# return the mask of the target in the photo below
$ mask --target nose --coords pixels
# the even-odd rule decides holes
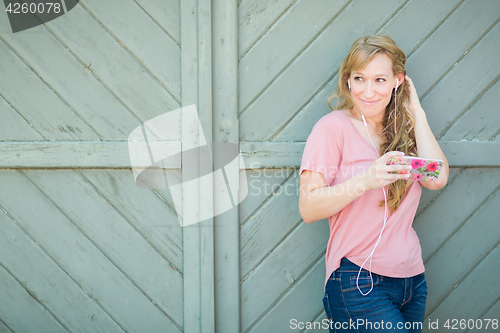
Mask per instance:
[[[370,98],[374,97],[375,94],[373,86],[371,82],[367,82],[365,88],[364,94],[366,98]]]

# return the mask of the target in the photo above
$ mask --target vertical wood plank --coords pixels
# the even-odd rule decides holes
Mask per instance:
[[[200,263],[198,255],[200,248],[198,240],[200,236],[199,231],[199,224],[195,224],[188,227],[183,227],[183,249],[184,285],[183,289],[184,297],[184,323],[183,327],[185,332],[200,332],[201,311],[200,302]],[[192,42],[197,40],[197,33],[196,28],[197,22],[195,14],[197,7],[196,0],[187,0],[181,2],[181,69],[182,99],[181,104],[183,107],[193,104],[197,105],[197,94],[196,83],[198,79],[198,73],[196,64],[197,60],[197,49],[196,44]],[[183,222],[192,217],[192,213],[199,208],[197,200],[200,198],[194,193],[187,201],[189,189],[182,185],[183,205]],[[183,149],[186,149],[184,143],[188,143],[191,138],[185,117],[182,117],[182,137]],[[182,159],[182,169],[185,167],[184,159]],[[184,172],[182,172],[182,181],[185,175]]]
[[[213,52],[214,56],[213,63],[213,104],[214,110],[213,114],[214,120],[214,141],[221,141],[239,144],[238,105],[238,29],[237,2],[233,0],[213,0]],[[239,209],[237,205],[236,207],[216,217],[215,252],[215,277],[216,321],[217,331],[226,333],[240,332],[240,294],[239,271]],[[239,179],[228,178],[230,188],[239,188]],[[225,200],[215,192],[214,201]],[[230,173],[238,175],[239,171]]]
[[[201,125],[204,129],[203,133],[207,142],[213,142],[212,91],[212,5],[211,0],[198,0],[198,51],[199,63],[198,108]],[[201,308],[201,333],[215,333],[215,284],[214,267],[215,263],[214,258],[214,217],[206,219],[200,223],[200,260]],[[199,190],[202,198],[212,205],[213,212],[214,193],[213,178],[209,176],[209,179],[203,179],[203,183]]]
[[[213,209],[213,186],[212,177],[197,178],[187,183],[189,177],[184,171],[182,175],[183,215],[183,247],[184,259],[183,263],[184,271],[184,332],[215,332],[214,307],[214,263],[213,218],[206,219],[199,223],[189,224],[206,215],[205,211]],[[211,81],[211,6],[209,0],[187,0],[181,2],[181,70],[182,80],[182,145],[183,151],[211,143],[212,124]],[[198,161],[188,161],[182,157],[182,167],[185,171],[188,164],[197,163],[198,169],[194,171],[200,176],[201,163],[207,163],[199,158],[203,155],[198,155]],[[204,133],[209,133],[209,138],[205,137]]]

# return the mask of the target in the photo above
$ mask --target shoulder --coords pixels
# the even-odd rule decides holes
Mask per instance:
[[[344,111],[339,110],[335,110],[327,114],[320,118],[314,126],[323,129],[337,130],[337,131],[345,129],[348,120],[350,121]]]

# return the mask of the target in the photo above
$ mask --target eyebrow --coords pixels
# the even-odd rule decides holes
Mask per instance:
[[[364,73],[360,72],[354,72],[351,74],[358,75],[364,75]],[[388,77],[388,75],[384,74],[378,74],[375,76],[383,76]]]

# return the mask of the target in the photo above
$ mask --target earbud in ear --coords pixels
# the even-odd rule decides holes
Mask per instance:
[[[396,88],[394,89],[397,89],[399,85],[399,81],[400,80],[396,79]]]
[[[348,79],[348,86],[349,90],[351,90],[350,81],[350,79]]]

